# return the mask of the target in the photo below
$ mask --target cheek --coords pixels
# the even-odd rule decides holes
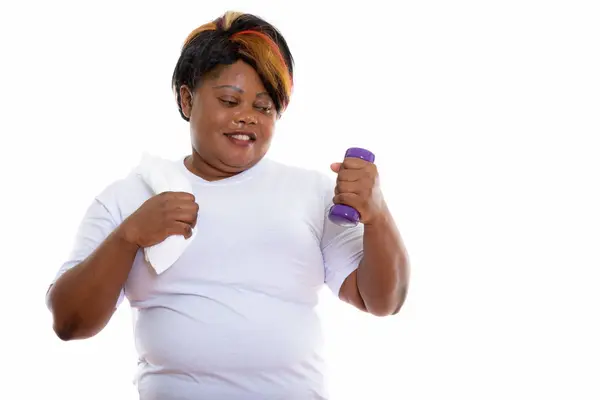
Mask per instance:
[[[222,109],[205,107],[203,108],[195,109],[193,110],[191,122],[193,122],[194,129],[197,134],[204,134],[219,130],[229,122],[233,118],[228,110],[221,108]]]
[[[261,122],[262,128],[261,130],[265,139],[269,139],[272,137],[275,127],[275,118],[267,117],[262,121]]]

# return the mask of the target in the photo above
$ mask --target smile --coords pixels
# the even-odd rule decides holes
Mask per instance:
[[[251,147],[257,139],[256,134],[252,132],[232,132],[224,134],[229,140],[229,141],[236,146],[246,147]]]
[[[248,141],[248,142],[257,140],[256,139],[256,134],[252,132],[233,132],[229,133],[226,133],[225,136],[229,137],[229,138],[241,141]]]

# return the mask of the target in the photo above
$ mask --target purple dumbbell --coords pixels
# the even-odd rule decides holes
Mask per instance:
[[[335,204],[330,208],[328,217],[330,221],[338,225],[351,227],[357,225],[360,220],[360,215],[357,210],[349,206],[341,204]],[[356,148],[349,148],[345,154],[345,158],[359,158],[369,162],[373,163],[375,159],[375,155],[371,152],[365,149],[354,147]]]

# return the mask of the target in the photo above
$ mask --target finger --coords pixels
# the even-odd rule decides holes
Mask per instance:
[[[197,218],[197,212],[186,210],[178,210],[171,213],[170,212],[169,218],[170,220],[175,221],[183,222],[191,225],[195,225]]]
[[[362,159],[354,157],[347,157],[349,158],[345,158],[342,164],[342,169],[359,169],[364,168],[369,165],[374,165],[374,164]]]
[[[185,200],[175,200],[169,203],[172,209],[176,210],[180,210],[192,212],[194,211],[198,212],[199,206],[195,201]]]
[[[191,223],[192,228],[195,228],[197,223],[198,215],[198,213],[196,212],[194,212],[191,217]]]
[[[195,227],[196,222],[199,209],[198,203],[187,201],[172,201],[167,204],[166,212],[166,216],[167,220],[172,221],[178,221],[190,224]]]
[[[352,207],[356,208],[360,203],[360,199],[362,198],[358,195],[354,193],[342,193],[335,195],[333,198],[333,203],[336,204],[343,204]]]
[[[342,169],[338,174],[337,178],[337,182],[346,181],[350,182],[354,182],[359,180],[365,176],[365,174],[364,170],[360,169]]]
[[[193,229],[191,225],[189,225],[185,224],[184,231],[184,236],[187,240],[188,239],[192,236],[193,232]]]
[[[169,227],[167,231],[168,236],[177,235],[181,235],[185,237],[187,239],[191,237],[192,233],[192,228],[190,224],[178,221],[174,221]]]
[[[173,192],[174,196],[177,200],[186,201],[190,201],[195,202],[195,197],[193,194],[186,192]]]
[[[163,197],[169,200],[178,201],[195,201],[195,196],[192,194],[187,192],[175,191],[166,191],[161,193],[157,196],[159,196]]]
[[[160,203],[166,210],[170,209],[179,208],[183,204],[187,203],[191,204],[195,202],[195,198],[192,194],[184,192],[164,192],[156,196],[160,198]]]
[[[336,162],[330,165],[331,170],[336,173],[338,173],[341,167],[342,163]]]
[[[349,193],[359,194],[362,192],[363,188],[360,182],[362,181],[358,181],[350,182],[348,181],[341,181],[336,184],[335,192],[336,194]]]

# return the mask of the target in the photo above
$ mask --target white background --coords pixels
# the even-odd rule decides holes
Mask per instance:
[[[296,88],[290,108],[279,123],[271,157],[327,171],[349,146],[363,146],[375,151],[385,191],[412,258],[412,284],[406,305],[398,316],[381,319],[361,314],[324,293],[322,313],[327,335],[333,399],[600,399],[600,279],[599,151],[600,127],[600,16],[592,1],[407,1],[396,3],[374,0],[353,7],[349,2],[192,1],[162,2],[110,1],[98,2],[3,2],[0,11],[0,97],[2,237],[0,398],[136,399],[135,388],[131,384],[135,363],[128,306],[125,302],[107,328],[92,340],[63,343],[52,334],[50,315],[44,305],[45,289],[69,251],[75,229],[87,205],[105,185],[129,172],[144,151],[172,158],[189,153],[188,129],[176,109],[169,81],[183,40],[191,30],[230,8],[255,13],[277,25],[288,40],[296,60]]]

